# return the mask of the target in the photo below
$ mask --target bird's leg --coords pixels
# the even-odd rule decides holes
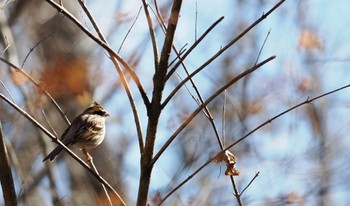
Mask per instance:
[[[91,156],[88,152],[87,149],[83,148],[83,152],[85,155],[88,162],[91,162],[92,161],[92,157]]]

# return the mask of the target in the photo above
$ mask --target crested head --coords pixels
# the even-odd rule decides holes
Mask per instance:
[[[84,112],[84,113],[95,114],[106,117],[106,116],[110,116],[109,115],[105,110],[99,103],[95,101],[95,102],[90,105],[89,108],[87,108]]]

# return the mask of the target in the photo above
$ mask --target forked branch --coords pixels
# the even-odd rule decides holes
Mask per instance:
[[[183,129],[193,120],[196,115],[200,113],[205,106],[206,106],[219,95],[228,88],[245,76],[253,72],[265,64],[274,59],[275,59],[275,56],[272,56],[267,59],[245,71],[231,80],[214,93],[190,115],[182,124],[173,134],[166,142],[155,156],[153,159],[153,164],[155,163],[162,154]]]
[[[239,143],[258,130],[263,127],[280,117],[290,112],[291,111],[296,109],[306,104],[312,103],[313,102],[319,99],[327,96],[350,87],[350,84],[344,86],[326,93],[320,95],[310,99],[309,97],[304,101],[282,112],[278,114],[272,118],[267,120],[246,134],[224,149],[225,151],[228,150]],[[180,183],[172,190],[167,194],[164,197],[157,205],[158,206],[162,205],[166,199],[170,197],[171,195],[185,184],[190,180],[198,173],[213,161],[217,156],[217,154],[213,156],[190,175],[183,181]]]
[[[236,37],[233,39],[208,60],[197,69],[189,76],[184,79],[169,95],[165,100],[162,105],[164,108],[171,99],[183,85],[195,75],[201,71],[205,68],[225,51],[239,40],[244,36],[252,29],[262,21],[282,4],[286,0],[282,0],[279,2],[265,14],[264,14],[257,20],[248,27],[243,31]]]
[[[109,53],[109,54],[114,65],[122,81],[123,86],[126,92],[133,112],[134,120],[138,136],[138,138],[140,154],[142,154],[144,147],[143,137],[142,132],[140,120],[138,113],[137,107],[134,100],[133,96],[128,83],[124,74],[119,64],[114,56],[114,53],[110,52]],[[91,22],[100,39],[108,46],[110,46],[109,45],[106,38],[105,38],[98,25],[84,1],[80,0],[78,0],[81,6]],[[143,89],[142,85],[138,85],[142,97],[144,101],[146,108],[148,107],[149,101]],[[136,73],[134,74],[137,77]]]

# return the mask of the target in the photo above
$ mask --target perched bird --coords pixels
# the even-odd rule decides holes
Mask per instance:
[[[83,150],[85,154],[89,157],[89,156],[86,150],[93,148],[101,144],[105,136],[105,118],[109,115],[102,107],[99,103],[95,102],[82,113],[75,118],[71,124],[65,131],[62,135],[60,140],[67,146],[74,145]],[[45,157],[43,161],[50,159],[51,161],[63,150],[62,146],[58,145],[47,157]]]

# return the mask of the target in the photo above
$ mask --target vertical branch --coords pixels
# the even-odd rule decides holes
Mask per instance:
[[[11,169],[6,148],[5,141],[2,129],[1,120],[0,122],[0,167],[1,169],[0,174],[0,178],[3,194],[5,205],[12,206],[16,206],[17,204],[17,199]]]
[[[146,1],[147,0],[142,0],[143,5],[145,13],[146,16],[149,29],[149,31],[151,38],[153,50],[154,56],[154,61],[156,71],[158,69],[159,57],[158,51],[156,38],[154,28],[150,14],[148,9],[148,5]]]
[[[153,83],[154,87],[153,91],[151,104],[148,110],[148,119],[147,132],[144,151],[141,156],[141,170],[138,193],[137,201],[137,205],[142,206],[146,206],[148,203],[148,196],[151,178],[153,167],[153,161],[152,161],[154,150],[155,143],[158,124],[162,108],[161,106],[162,96],[165,84],[169,58],[178,21],[182,2],[182,0],[174,0],[166,32],[166,36],[164,42],[158,67],[155,71],[153,78]]]
[[[123,86],[126,92],[133,112],[134,120],[136,127],[138,138],[140,154],[142,154],[144,147],[143,138],[140,120],[135,102],[128,83],[124,74],[118,62],[117,61],[115,52],[109,51],[109,54],[112,61],[122,81]],[[91,13],[85,4],[83,0],[78,0],[78,1],[91,22],[92,23],[95,30],[98,34],[102,42],[109,46],[107,40],[102,33],[93,17]],[[148,99],[142,88],[142,87],[141,83],[136,81],[138,87],[139,87],[141,95],[143,98],[146,108],[148,105]]]

